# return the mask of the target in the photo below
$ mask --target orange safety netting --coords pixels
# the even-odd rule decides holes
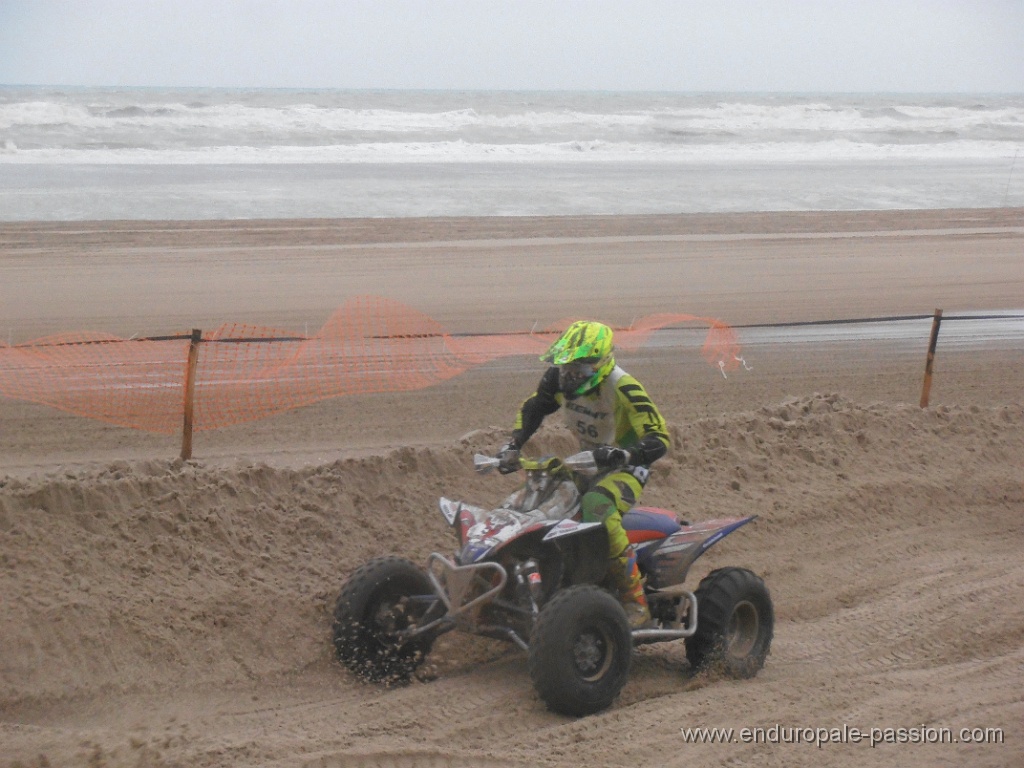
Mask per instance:
[[[430,317],[394,301],[378,297],[360,297],[339,308],[315,336],[306,337],[271,328],[232,324],[202,336],[195,373],[194,430],[209,430],[258,419],[315,402],[344,395],[405,391],[424,388],[454,377],[473,367],[507,356],[542,354],[572,320],[565,320],[547,331],[491,335],[452,335]],[[188,335],[148,339],[124,339],[98,334],[62,334],[12,346],[0,343],[0,396],[44,404],[76,414],[142,430],[170,434],[182,430],[190,341]],[[615,330],[615,348],[630,351],[645,344],[654,330],[696,322],[710,327],[701,352],[710,363],[729,371],[737,365],[739,348],[732,328],[716,320],[681,314],[657,314],[640,319],[628,328]]]

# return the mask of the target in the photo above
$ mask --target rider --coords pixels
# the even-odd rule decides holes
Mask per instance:
[[[540,359],[552,364],[542,377],[535,393],[522,404],[510,441],[499,451],[500,469],[506,473],[519,469],[519,452],[547,416],[564,407],[568,427],[576,434],[582,450],[592,450],[599,469],[598,478],[581,500],[583,522],[603,522],[609,537],[609,574],[618,589],[632,627],[644,627],[651,619],[634,553],[622,524],[622,515],[636,504],[649,475],[649,465],[668,451],[670,440],[665,421],[641,384],[614,363],[611,327],[594,321],[574,322]]]

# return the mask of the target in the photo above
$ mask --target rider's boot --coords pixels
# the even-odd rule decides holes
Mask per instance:
[[[636,556],[632,547],[628,547],[620,556],[612,559],[611,571],[615,582],[620,592],[620,600],[626,613],[631,629],[649,628],[653,623],[636,560]]]

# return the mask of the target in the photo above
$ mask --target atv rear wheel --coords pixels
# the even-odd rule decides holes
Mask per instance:
[[[431,595],[434,591],[424,571],[412,562],[398,557],[384,557],[371,560],[354,571],[340,593],[334,610],[333,641],[338,659],[359,677],[372,682],[404,683],[424,660],[432,644],[433,637],[420,637],[403,643],[396,637],[399,632],[415,625],[429,606],[428,602],[411,600],[412,596]]]
[[[697,632],[685,641],[688,660],[695,670],[719,669],[731,677],[752,678],[762,668],[769,652],[774,630],[774,612],[769,592],[762,579],[748,569],[729,567],[712,571],[700,583],[695,593],[697,601]]]
[[[606,591],[593,585],[579,585],[562,590],[541,610],[531,637],[528,666],[536,690],[549,709],[564,715],[577,716],[592,714],[608,707],[618,695],[626,681],[631,661],[632,645],[631,631],[624,611],[619,602]]]

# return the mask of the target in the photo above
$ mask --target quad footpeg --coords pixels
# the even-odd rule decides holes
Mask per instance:
[[[687,638],[696,634],[698,606],[696,596],[691,592],[684,590],[660,590],[654,594],[674,596],[679,599],[674,608],[674,617],[667,624],[663,623],[661,627],[636,629],[631,633],[636,644]]]

